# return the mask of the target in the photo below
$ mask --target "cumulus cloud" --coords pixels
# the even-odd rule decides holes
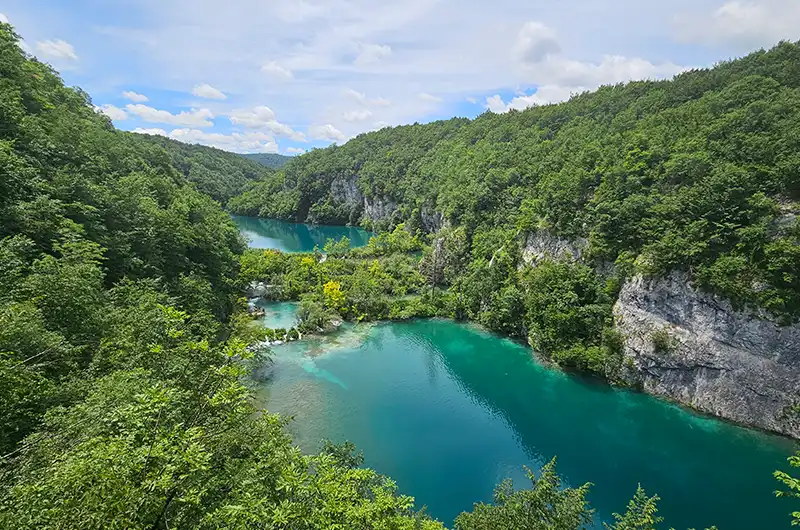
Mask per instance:
[[[361,110],[356,110],[344,112],[342,117],[345,121],[350,122],[360,122],[364,121],[368,119],[372,116],[372,112],[367,109],[359,109]]]
[[[223,100],[227,99],[227,97],[223,92],[216,88],[206,83],[195,86],[192,90],[192,95],[206,99]]]
[[[423,93],[418,94],[418,98],[423,101],[428,102],[434,103],[438,103],[443,101],[442,98],[433,95],[428,93],[423,92]]]
[[[518,60],[524,63],[535,64],[540,63],[548,57],[557,54],[561,52],[561,47],[556,37],[556,33],[551,29],[538,21],[530,21],[525,23],[519,33],[513,49],[514,54]]]
[[[126,120],[128,117],[128,115],[124,109],[115,106],[110,104],[106,104],[104,105],[95,107],[96,110],[104,114],[113,120],[118,121]]]
[[[323,125],[312,125],[308,131],[311,137],[318,140],[324,140],[336,142],[342,142],[346,140],[346,136],[339,130],[331,124],[327,124]]]
[[[0,23],[9,23],[9,20],[5,14],[1,13],[0,14]]]
[[[540,88],[532,95],[520,94],[507,103],[498,95],[487,97],[485,107],[494,112],[505,112],[512,109],[520,110],[535,105],[543,105],[567,100],[573,94],[595,89],[601,85],[612,84],[634,80],[667,78],[678,73],[686,68],[670,62],[656,64],[641,58],[615,55],[604,55],[599,62],[579,61],[566,57],[554,31],[540,22],[531,21],[524,23],[511,52],[512,56],[518,66],[522,79],[526,84],[535,85]]]
[[[287,81],[293,79],[293,73],[288,69],[281,66],[274,61],[265,64],[261,67],[261,71],[263,72],[273,79],[281,81]]]
[[[174,130],[169,133],[170,138],[187,143],[206,145],[233,152],[257,152],[278,153],[278,146],[273,137],[263,132],[252,132],[240,133],[236,132],[231,134],[210,133],[194,129],[183,128]]]
[[[683,13],[677,17],[678,37],[684,41],[708,44],[730,44],[741,50],[748,50],[755,47],[763,46],[768,47],[783,39],[796,40],[800,34],[797,29],[800,24],[800,4],[795,0],[752,0],[748,1],[734,0],[725,3],[711,12],[691,13]]]
[[[186,127],[212,127],[214,115],[209,109],[204,108],[187,111],[183,111],[178,114],[173,114],[167,111],[156,109],[152,107],[141,104],[129,104],[125,106],[129,113],[137,116],[144,121],[152,123],[161,123]]]
[[[382,97],[372,98],[368,98],[365,93],[357,91],[351,88],[346,88],[343,92],[346,97],[366,106],[379,107],[386,107],[392,104],[389,100]]]
[[[122,96],[129,100],[137,103],[141,103],[149,101],[148,97],[142,94],[140,94],[134,91],[123,91]]]
[[[389,45],[369,44],[360,43],[358,54],[355,60],[355,64],[361,66],[373,65],[379,63],[392,55],[392,50]]]
[[[168,136],[168,133],[164,129],[158,128],[135,128],[132,132],[139,134],[156,135],[164,136]]]
[[[506,103],[500,95],[494,95],[486,98],[486,108],[492,112],[499,113],[503,113],[512,110],[523,110],[529,107],[552,104],[568,100],[572,95],[580,93],[584,91],[581,87],[564,87],[552,85],[547,85],[538,88],[535,93],[528,95],[518,95]]]
[[[36,50],[45,58],[53,60],[63,60],[76,61],[79,59],[73,46],[64,40],[59,39],[36,42]]]
[[[273,110],[266,106],[258,106],[250,110],[236,110],[231,113],[229,117],[230,121],[234,124],[250,128],[261,128],[266,126],[266,124],[276,120],[276,116]]]
[[[159,128],[136,128],[132,132],[141,134],[158,135],[164,136],[184,143],[205,145],[229,151],[242,153],[249,152],[259,152],[278,153],[278,147],[271,135],[259,132],[236,133],[228,134],[214,133],[188,128],[177,128],[169,132]]]
[[[305,153],[305,149],[301,148],[292,147],[288,147],[286,150],[287,153],[294,154],[300,154]]]
[[[305,135],[301,132],[293,130],[291,127],[277,121],[276,116],[273,110],[266,106],[258,106],[248,110],[235,110],[228,116],[232,124],[241,126],[251,129],[262,129],[267,130],[276,135],[288,138],[297,141],[306,141]]]

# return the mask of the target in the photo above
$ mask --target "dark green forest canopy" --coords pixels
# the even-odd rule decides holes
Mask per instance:
[[[275,153],[254,153],[250,154],[244,154],[243,157],[263,165],[272,169],[279,169],[286,165],[292,158],[292,157]]]
[[[127,142],[133,144],[138,142],[158,146],[168,153],[172,166],[180,172],[202,192],[210,196],[224,205],[230,198],[243,192],[249,183],[267,178],[272,174],[273,165],[265,164],[257,159],[253,159],[248,155],[243,156],[210,147],[186,144],[158,135],[147,135],[119,132],[130,135]]]
[[[292,220],[331,223],[361,222],[379,228],[405,222],[411,228],[423,226],[422,218],[440,211],[451,225],[466,227],[469,238],[502,227],[506,234],[498,246],[537,230],[588,242],[587,259],[596,263],[623,262],[637,272],[660,275],[675,269],[687,270],[701,287],[724,295],[738,304],[762,307],[788,320],[800,317],[800,226],[797,220],[800,195],[800,44],[785,42],[768,51],[761,51],[711,68],[683,73],[668,81],[642,81],[610,86],[575,96],[565,103],[500,114],[486,113],[473,120],[460,119],[389,128],[359,136],[344,145],[313,151],[300,157],[229,203],[233,212]],[[370,202],[380,198],[398,203],[392,216],[375,224],[364,217],[362,204],[340,204],[331,193],[331,183],[350,180]]]
[[[415,511],[412,498],[397,494],[393,481],[365,468],[351,446],[327,446],[319,454],[303,455],[291,442],[281,418],[255,410],[247,373],[264,353],[245,348],[252,329],[239,296],[248,280],[270,273],[282,276],[299,293],[317,287],[319,263],[308,256],[290,257],[250,253],[220,203],[253,178],[263,179],[251,197],[280,180],[281,201],[299,211],[291,193],[310,193],[309,209],[324,195],[307,175],[325,169],[329,153],[348,153],[346,145],[299,158],[277,175],[234,154],[115,130],[82,90],[65,87],[54,70],[21,52],[11,25],[0,24],[0,505],[0,528],[41,529],[290,528],[300,530],[343,528],[387,530],[436,530],[444,526]],[[400,308],[401,316],[430,308],[447,312],[482,310],[472,305],[484,282],[504,284],[491,306],[513,308],[524,285],[577,291],[581,302],[598,309],[570,316],[590,324],[562,340],[582,343],[601,327],[614,285],[604,285],[586,265],[556,264],[516,273],[517,249],[496,250],[511,232],[505,220],[494,232],[483,228],[493,211],[482,211],[467,234],[467,209],[458,215],[446,209],[448,217],[463,225],[444,232],[444,264],[427,277],[453,285],[453,291],[429,304],[412,301]],[[332,257],[326,267],[343,277],[344,292],[319,284],[323,311],[342,310],[342,294],[356,316],[384,310],[380,289],[397,295],[421,290],[430,266],[430,249],[417,270],[419,240],[400,227],[347,259]],[[457,529],[578,529],[591,515],[585,487],[562,489],[553,464],[530,476],[531,489],[518,491],[505,482],[497,491],[494,505],[481,504],[455,521]],[[426,126],[427,136],[414,137],[415,126],[406,129],[408,149],[382,151],[389,168],[404,167],[392,177],[376,164],[347,169],[377,178],[371,191],[403,198],[403,211],[413,221],[410,197],[439,201],[436,188],[430,181],[416,190],[409,176],[443,144],[459,145],[462,132],[484,121],[510,118],[485,116],[474,122],[459,120]],[[655,500],[638,491],[614,530],[654,530]],[[544,330],[555,294],[526,301]],[[764,202],[780,196],[764,178]],[[397,130],[382,131],[388,146]],[[786,474],[780,481],[792,489],[793,479]],[[509,325],[509,318],[495,318],[499,325]],[[331,244],[331,254],[346,252]]]

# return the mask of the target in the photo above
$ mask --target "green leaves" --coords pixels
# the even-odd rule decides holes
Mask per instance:
[[[472,512],[465,512],[458,516],[455,523],[455,530],[575,530],[585,527],[591,522],[593,512],[585,498],[590,486],[588,483],[578,488],[562,488],[560,478],[555,471],[555,459],[543,467],[538,477],[532,471],[526,470],[532,485],[530,489],[515,490],[510,480],[504,481],[495,490],[493,506],[481,503],[475,505]]]
[[[774,472],[774,476],[781,484],[786,489],[775,491],[776,497],[793,498],[800,499],[800,478],[796,478],[785,472],[778,470]],[[787,459],[790,465],[796,468],[800,468],[800,452],[795,455]],[[793,526],[800,525],[800,510],[791,512]]]

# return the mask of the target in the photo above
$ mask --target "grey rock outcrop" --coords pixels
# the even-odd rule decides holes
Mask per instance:
[[[559,259],[580,260],[583,252],[589,243],[584,239],[570,240],[553,235],[547,231],[543,230],[539,230],[528,235],[522,250],[522,257],[525,263],[530,265],[534,265],[543,259]]]
[[[800,415],[796,408],[800,401],[800,325],[779,327],[765,315],[735,310],[728,301],[693,288],[686,274],[675,272],[665,278],[653,279],[635,277],[625,283],[613,311],[617,327],[624,337],[623,378],[647,392],[687,405],[697,410],[748,425],[800,438]]]
[[[346,177],[338,177],[333,180],[331,184],[331,196],[334,202],[354,207],[363,205],[363,216],[372,221],[379,221],[391,217],[397,208],[397,202],[384,197],[375,197],[371,198],[364,196],[357,185],[357,176],[353,175]]]
[[[365,197],[364,202],[364,216],[373,221],[378,221],[389,218],[391,217],[397,208],[397,203],[385,197],[374,197],[372,199]]]
[[[364,197],[357,185],[357,178],[354,174],[348,177],[338,177],[333,180],[331,184],[331,196],[335,202],[347,204],[351,206],[355,206],[360,204],[364,201]]]
[[[444,216],[439,212],[427,207],[420,208],[420,219],[422,228],[429,233],[434,233],[438,232],[446,225]]]

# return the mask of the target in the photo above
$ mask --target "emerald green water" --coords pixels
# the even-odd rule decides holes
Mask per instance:
[[[311,252],[317,245],[321,250],[329,238],[338,240],[344,237],[349,237],[352,248],[363,246],[367,244],[372,233],[356,227],[315,225],[287,222],[278,220],[234,215],[233,219],[240,231],[248,239],[250,248],[275,249],[285,252]]]
[[[277,302],[262,300],[255,301],[255,306],[265,310],[265,315],[257,320],[259,324],[265,327],[273,329],[283,328],[287,330],[297,325],[297,312],[300,305],[296,302]]]
[[[600,521],[608,521],[613,511],[623,511],[640,481],[649,493],[661,495],[660,510],[667,524],[679,529],[717,525],[722,530],[763,530],[788,528],[792,501],[774,498],[773,470],[786,467],[785,459],[795,448],[792,442],[700,416],[641,394],[612,388],[602,383],[551,370],[534,361],[528,349],[465,325],[447,321],[430,320],[354,327],[332,336],[275,347],[276,364],[272,379],[259,390],[266,409],[296,417],[289,427],[298,445],[307,452],[318,449],[322,438],[353,441],[364,452],[366,465],[395,479],[401,492],[414,496],[418,507],[426,505],[430,514],[450,525],[459,512],[470,509],[474,501],[490,501],[494,485],[507,476],[524,486],[523,465],[536,469],[554,456],[558,456],[558,469],[569,485],[594,482],[590,499]]]

